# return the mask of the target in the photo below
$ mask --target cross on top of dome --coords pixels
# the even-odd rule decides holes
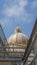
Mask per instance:
[[[18,25],[15,30],[15,33],[19,33],[20,32],[21,33],[22,32],[20,27]]]

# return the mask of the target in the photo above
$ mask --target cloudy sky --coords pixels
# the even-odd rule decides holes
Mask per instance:
[[[0,0],[0,22],[3,28],[4,32],[6,36],[6,38],[9,38],[10,35],[13,34],[15,28],[19,25],[19,27],[23,30],[21,31],[29,37],[32,31],[33,26],[35,22],[37,15],[37,0]]]

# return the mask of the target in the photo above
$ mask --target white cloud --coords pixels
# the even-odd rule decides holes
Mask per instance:
[[[6,20],[4,20],[6,23],[10,20],[11,17],[13,17],[14,17],[14,23],[16,20],[16,23],[19,19],[19,21],[28,22],[30,21],[31,23],[31,19],[30,19],[32,15],[25,10],[27,9],[25,9],[29,2],[27,1],[29,0],[10,0],[12,1],[8,0],[5,0],[4,7],[4,9],[2,11],[5,16],[5,18],[4,19]],[[12,19],[13,22],[13,18]],[[7,21],[7,22],[6,22],[6,21]]]
[[[7,16],[19,16],[24,13],[24,7],[28,4],[28,0],[15,0],[14,3],[16,4],[12,5],[11,4],[11,8],[10,6],[5,7],[3,12],[5,12],[3,13]],[[17,5],[17,3],[18,3],[18,4]],[[4,4],[4,6],[5,6],[5,5]]]
[[[37,8],[37,0],[34,0],[32,3],[31,8]]]

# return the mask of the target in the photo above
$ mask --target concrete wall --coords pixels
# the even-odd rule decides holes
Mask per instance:
[[[37,54],[37,37],[35,38],[34,47],[34,52],[36,56]],[[35,60],[35,65],[37,65],[37,56]]]

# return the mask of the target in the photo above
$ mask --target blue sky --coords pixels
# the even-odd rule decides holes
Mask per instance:
[[[6,38],[9,38],[10,35],[14,33],[14,30],[17,26],[18,24],[22,30],[22,32],[28,36],[29,37],[32,31],[33,26],[35,22],[37,15],[37,0],[0,0],[0,22],[3,28],[4,32],[6,36]]]

